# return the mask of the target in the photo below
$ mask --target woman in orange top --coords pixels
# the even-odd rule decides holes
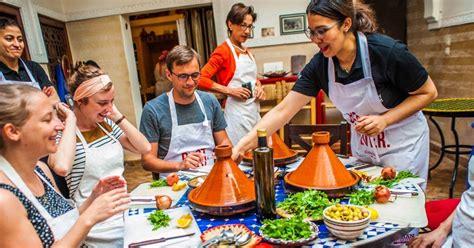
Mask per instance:
[[[257,78],[257,68],[255,60],[251,53],[242,45],[249,37],[254,27],[253,24],[257,18],[252,6],[246,6],[240,2],[232,6],[230,11],[227,16],[226,22],[228,29],[229,38],[223,43],[216,48],[208,62],[201,71],[201,77],[199,83],[201,89],[208,90],[224,94],[228,97],[226,101],[224,112],[226,121],[228,125],[226,131],[233,144],[235,144],[254,127],[260,118],[259,111],[260,109],[259,100],[264,100],[265,96],[260,83]],[[215,76],[218,82],[214,82],[211,78]]]

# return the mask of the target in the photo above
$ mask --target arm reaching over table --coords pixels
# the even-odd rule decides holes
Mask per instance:
[[[268,135],[272,134],[280,128],[284,126],[297,112],[311,100],[311,97],[302,94],[294,91],[291,91],[281,102],[264,116],[257,124],[250,133],[245,136],[234,146],[232,156],[232,160],[237,160],[244,152],[254,148],[257,146],[257,134],[256,130],[262,128],[267,130]]]

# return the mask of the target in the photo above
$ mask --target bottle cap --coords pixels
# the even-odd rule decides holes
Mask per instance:
[[[257,129],[257,136],[260,137],[265,137],[267,136],[267,132],[266,129]]]

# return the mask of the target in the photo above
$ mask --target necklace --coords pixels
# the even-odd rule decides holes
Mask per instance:
[[[351,66],[349,67],[343,67],[341,64],[341,68],[345,73],[349,74],[350,70],[351,70]]]

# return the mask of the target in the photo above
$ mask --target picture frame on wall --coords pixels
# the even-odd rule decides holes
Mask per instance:
[[[306,14],[304,13],[301,13],[297,14],[279,15],[280,23],[280,35],[287,35],[303,33],[306,27]]]

